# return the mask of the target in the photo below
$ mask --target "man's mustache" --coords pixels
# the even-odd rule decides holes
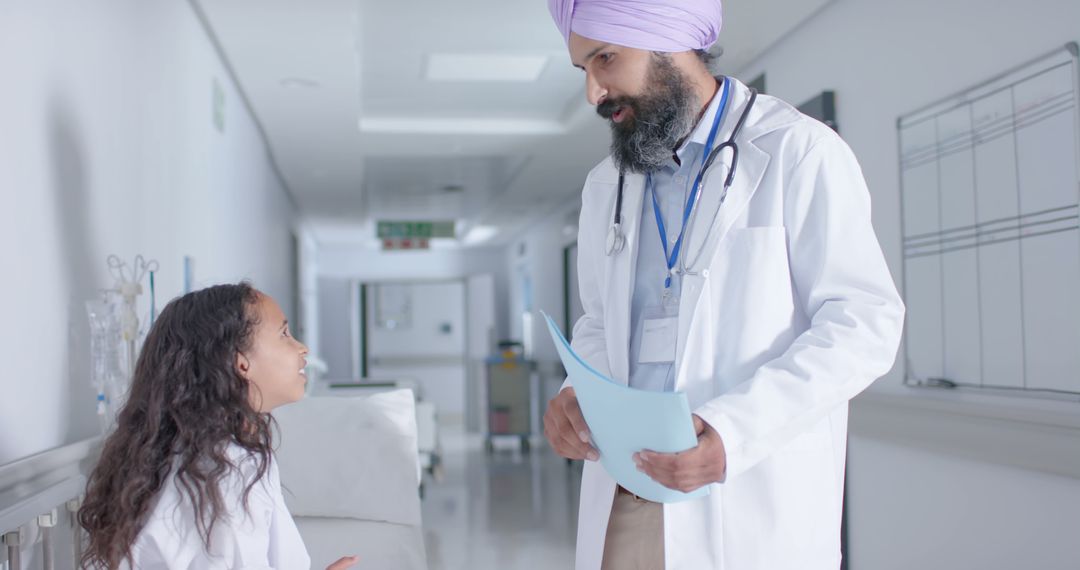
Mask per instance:
[[[602,118],[610,120],[619,107],[625,107],[636,111],[636,107],[633,101],[626,98],[621,98],[617,99],[609,99],[598,105],[596,111]]]

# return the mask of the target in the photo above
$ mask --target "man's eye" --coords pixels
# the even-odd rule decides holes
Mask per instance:
[[[599,56],[603,64],[604,63],[608,63],[612,58],[613,60],[614,55],[610,53],[604,53]]]

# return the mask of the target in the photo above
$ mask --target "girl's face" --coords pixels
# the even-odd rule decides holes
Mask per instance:
[[[254,333],[250,350],[237,356],[237,367],[250,384],[251,405],[260,412],[265,413],[279,406],[300,400],[304,395],[307,379],[305,373],[307,347],[291,336],[287,320],[278,304],[268,295],[260,293],[255,309],[258,321]]]

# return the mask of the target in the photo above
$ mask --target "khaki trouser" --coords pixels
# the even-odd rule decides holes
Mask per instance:
[[[664,570],[663,508],[662,504],[640,499],[628,493],[617,491],[615,496],[606,536],[601,570]]]

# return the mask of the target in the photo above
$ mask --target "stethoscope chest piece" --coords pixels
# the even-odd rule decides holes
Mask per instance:
[[[625,235],[621,232],[620,224],[613,224],[610,228],[606,240],[606,253],[610,256],[620,253],[624,249],[626,241]]]

